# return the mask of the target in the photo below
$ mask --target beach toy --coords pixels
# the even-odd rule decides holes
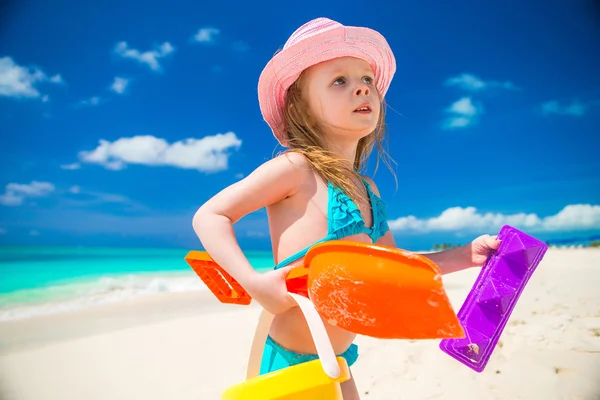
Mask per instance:
[[[273,315],[263,311],[251,348],[246,381],[226,389],[222,394],[221,400],[303,400],[310,399],[333,400],[343,400],[340,383],[349,380],[351,375],[347,363],[343,357],[336,357],[324,325],[312,302],[304,296],[290,293],[291,298],[296,301],[306,320],[318,353],[319,359],[296,365],[262,375],[258,375],[264,342],[266,338],[265,329],[267,330]]]
[[[301,400],[312,399],[331,400],[343,400],[340,383],[350,379],[350,372],[344,358],[338,357],[339,366],[343,372],[340,378],[332,379],[323,372],[319,360],[315,360],[289,367],[250,379],[227,389],[222,393],[221,400]]]
[[[408,251],[384,246],[345,241],[332,241],[316,245],[310,249],[305,258],[305,265],[309,265],[308,280],[307,285],[309,294],[320,314],[332,324],[354,333],[382,339],[423,339],[464,337],[464,332],[443,287],[441,273],[437,265],[428,258]]]
[[[464,332],[450,303],[443,286],[439,267],[426,257],[403,250],[379,245],[337,240],[316,244],[306,254],[303,265],[293,269],[287,277],[286,282],[288,291],[311,299],[318,312],[331,323],[351,332],[377,338],[416,339],[431,339],[464,337]],[[226,271],[215,263],[206,252],[192,251],[184,258],[221,302],[246,305],[251,303],[251,297]]]
[[[184,259],[217,298],[222,303],[245,305],[251,304],[251,298],[242,286],[228,273],[224,269],[214,262],[208,253],[203,251],[190,251]]]
[[[544,255],[548,247],[545,243],[510,226],[504,225],[498,234],[498,239],[502,241],[496,252],[490,256],[482,268],[474,285],[457,315],[460,322],[464,328],[467,337],[456,339],[445,339],[441,341],[440,346],[441,350],[475,371],[480,373],[485,369],[509,318],[521,294]]]

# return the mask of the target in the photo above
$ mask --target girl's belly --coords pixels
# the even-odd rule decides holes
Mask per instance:
[[[299,307],[294,307],[286,312],[276,315],[271,326],[269,334],[274,340],[286,349],[302,353],[317,353],[312,336],[302,312]],[[323,317],[322,319],[335,353],[340,354],[347,350],[352,343],[356,335],[341,328],[331,325]]]

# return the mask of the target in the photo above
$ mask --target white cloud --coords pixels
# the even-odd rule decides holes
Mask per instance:
[[[483,107],[481,103],[475,104],[470,96],[468,97],[463,97],[446,109],[445,112],[451,114],[442,122],[441,129],[449,130],[466,127],[477,124],[479,120],[478,116],[483,113]],[[498,88],[506,90],[522,90],[510,81],[503,81],[505,82],[490,80],[486,81],[475,75],[470,73],[463,73],[445,80],[444,86],[456,86],[462,90],[475,93],[485,91],[494,88]]]
[[[129,198],[125,196],[117,194],[86,190],[77,185],[73,185],[68,190],[68,195],[61,199],[62,204],[79,207],[85,207],[100,204],[105,204],[110,203],[128,205],[133,207],[138,210],[146,208],[144,206],[133,201]]]
[[[454,103],[449,107],[448,111],[453,113],[470,117],[477,115],[478,111],[472,102],[471,98],[465,97],[467,98],[462,98]]]
[[[402,217],[388,222],[391,230],[398,231],[405,231],[423,233],[435,231],[468,231],[497,230],[506,224],[531,231],[544,231],[548,232],[585,230],[592,229],[600,229],[600,205],[580,204],[573,204],[565,207],[555,215],[541,218],[534,213],[520,213],[507,215],[500,213],[479,213],[475,207],[454,207],[446,209],[439,216],[426,219],[420,219],[413,216]]]
[[[3,228],[0,227],[0,235],[7,234],[7,230]]]
[[[105,193],[89,192],[85,193],[91,196],[94,196],[97,202],[106,203],[113,203],[128,204],[133,202],[127,197],[122,195],[117,194]]]
[[[585,103],[582,102],[577,99],[573,99],[569,104],[561,104],[555,100],[546,102],[541,105],[541,110],[542,114],[547,115],[555,114],[562,115],[568,115],[572,116],[579,117],[583,116],[592,106],[593,102]]]
[[[205,172],[214,172],[228,169],[229,150],[240,148],[242,142],[232,131],[224,134],[217,134],[213,136],[206,136],[201,139],[190,138],[169,144],[166,140],[149,135],[120,138],[113,142],[101,139],[98,146],[92,151],[81,151],[78,156],[81,162],[98,164],[112,170],[121,170],[128,164],[134,164],[150,166],[169,166],[187,169],[195,169]]]
[[[20,206],[26,198],[35,197],[43,197],[54,191],[55,188],[53,184],[46,182],[33,181],[29,184],[10,183],[6,185],[4,194],[0,196],[0,204],[7,206]]]
[[[121,41],[115,47],[115,52],[124,58],[127,58],[135,60],[143,64],[145,64],[153,70],[157,71],[161,69],[159,62],[159,59],[163,58],[174,52],[175,48],[168,42],[165,42],[153,50],[142,52],[136,49],[129,48],[127,42]]]
[[[486,90],[492,88],[499,88],[509,90],[521,90],[510,81],[501,82],[491,80],[485,81],[473,74],[469,73],[464,73],[457,76],[449,78],[443,83],[447,86],[456,86],[463,90],[475,92]]]
[[[443,121],[442,126],[443,129],[450,129],[463,128],[478,123],[478,116],[483,113],[483,106],[479,104],[475,104],[470,97],[463,97],[452,104],[444,111],[451,115]]]
[[[568,205],[555,215],[547,217],[542,220],[541,226],[546,230],[554,231],[563,230],[572,230],[600,228],[600,205],[580,204],[575,204],[573,205]]]
[[[194,35],[193,39],[197,42],[206,43],[213,43],[221,33],[219,29],[210,27],[206,27],[198,30],[198,32]]]
[[[119,94],[123,94],[128,86],[129,80],[124,78],[119,77],[115,77],[114,81],[111,86],[110,89],[115,92]]]
[[[77,170],[81,168],[81,165],[78,163],[74,163],[70,164],[67,164],[61,165],[62,170],[63,169],[70,170]]]
[[[29,235],[32,236],[39,236],[40,234],[41,233],[37,230],[30,230]]]
[[[100,104],[102,100],[101,98],[97,96],[90,97],[92,98],[82,100],[79,104],[83,106],[95,106]]]
[[[36,86],[40,83],[48,82],[56,84],[64,82],[60,75],[56,75],[50,78],[40,69],[36,67],[25,67],[17,65],[11,57],[0,57],[0,96],[20,98],[40,98],[46,102],[48,98],[40,93]]]

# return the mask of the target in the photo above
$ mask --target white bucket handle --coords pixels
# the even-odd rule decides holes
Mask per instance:
[[[334,379],[339,377],[341,372],[332,346],[321,318],[311,300],[303,296],[293,293],[288,293],[299,306],[305,318],[312,336],[320,360],[324,371],[328,376]],[[247,380],[259,375],[261,363],[264,347],[274,315],[263,309],[259,318],[258,326],[257,326],[251,348],[246,376]]]

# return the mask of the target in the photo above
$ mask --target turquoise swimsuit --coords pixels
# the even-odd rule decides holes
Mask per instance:
[[[359,209],[351,198],[330,183],[328,185],[328,231],[326,236],[308,247],[278,263],[274,268],[277,269],[289,264],[303,257],[311,247],[316,244],[330,240],[339,240],[352,235],[363,233],[367,233],[374,243],[389,230],[385,208],[385,203],[371,189],[369,183],[363,180],[372,207],[373,223],[371,228],[366,227]],[[269,336],[266,341],[260,371],[261,375],[293,365],[317,359],[319,355],[297,353],[282,347]],[[350,367],[358,359],[358,347],[353,343],[341,356],[345,358]]]
[[[339,240],[345,237],[366,232],[370,237],[373,243],[383,236],[389,228],[387,222],[387,217],[385,213],[385,203],[374,193],[373,193],[369,184],[363,179],[373,211],[373,223],[372,228],[366,228],[359,209],[351,198],[330,183],[328,185],[328,231],[326,236],[297,253],[285,259],[276,265],[275,270],[289,264],[303,257],[311,247],[319,243],[331,240]]]

